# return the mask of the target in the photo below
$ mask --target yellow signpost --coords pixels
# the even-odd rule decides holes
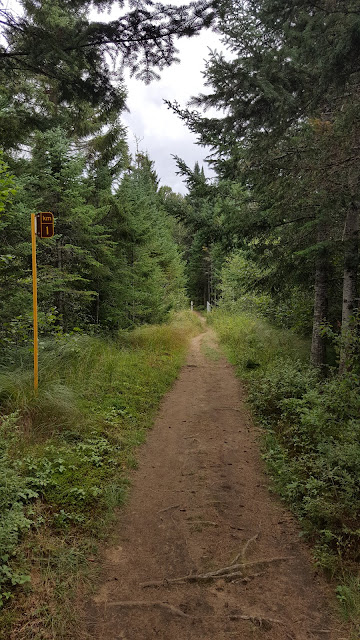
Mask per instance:
[[[33,323],[34,345],[34,391],[37,392],[38,386],[38,325],[37,302],[37,275],[36,252],[36,235],[42,238],[51,238],[54,234],[54,217],[52,213],[48,212],[41,212],[38,214],[31,214],[31,228],[32,250],[32,268],[33,290]]]

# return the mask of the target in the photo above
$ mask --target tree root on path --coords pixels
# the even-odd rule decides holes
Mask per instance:
[[[219,579],[236,582],[246,582],[250,579],[262,575],[261,573],[245,575],[248,567],[261,567],[272,563],[285,561],[291,559],[291,556],[280,556],[267,559],[250,561],[245,561],[245,554],[250,545],[258,539],[259,532],[245,542],[241,550],[234,559],[230,565],[220,568],[216,570],[200,574],[193,573],[183,576],[172,578],[165,577],[161,580],[150,581],[139,584],[142,588],[159,587],[163,587],[175,584],[180,584],[200,582],[204,582]],[[190,524],[199,524],[199,521],[194,521]],[[242,562],[238,563],[240,557]],[[216,523],[207,523],[211,525]]]
[[[282,625],[286,624],[283,621],[271,618],[254,615],[233,614],[229,616],[230,621],[244,620],[249,621],[256,625],[265,629],[265,630],[269,630],[272,628],[272,624],[277,624]]]
[[[187,614],[179,608],[166,602],[158,601],[120,601],[116,602],[107,602],[105,607],[131,608],[156,608],[163,609],[169,612],[173,615],[194,620],[202,620],[204,616],[199,616]],[[234,613],[227,616],[220,616],[220,618],[224,618],[231,621],[235,621],[242,620],[249,621],[266,630],[270,629],[272,624],[284,625],[284,622],[272,618],[256,615],[247,615],[239,613]],[[213,618],[217,618],[217,616],[205,616],[206,619]]]
[[[245,560],[245,556],[246,552],[250,545],[258,539],[260,531],[254,535],[254,536],[247,540],[242,549],[240,553],[237,555],[232,564],[235,564],[238,560],[240,557],[241,559],[244,564]]]
[[[284,556],[243,563],[230,565],[208,573],[200,574],[190,574],[175,578],[164,578],[163,580],[159,580],[146,582],[139,584],[143,588],[167,586],[173,584],[182,584],[195,582],[208,581],[219,579],[229,580],[235,578],[241,577],[245,578],[243,570],[250,566],[260,566],[290,559],[292,557]]]

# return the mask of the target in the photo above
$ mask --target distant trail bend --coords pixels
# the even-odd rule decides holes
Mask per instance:
[[[86,608],[84,637],[100,640],[256,640],[350,640],[345,628],[334,616],[332,597],[326,584],[314,571],[306,546],[300,541],[298,528],[292,516],[268,490],[268,483],[260,456],[257,432],[244,405],[242,389],[232,367],[219,352],[214,333],[204,327],[204,332],[192,340],[188,358],[173,388],[164,398],[156,423],[139,455],[139,468],[134,474],[130,500],[119,521],[119,545],[105,549],[101,584],[96,595]]]

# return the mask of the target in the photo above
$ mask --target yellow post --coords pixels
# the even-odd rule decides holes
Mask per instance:
[[[35,221],[35,214],[31,214],[31,227],[32,249],[32,266],[33,288],[33,322],[34,344],[34,390],[36,394],[38,387],[38,328],[37,305],[37,281],[36,258],[36,244]]]

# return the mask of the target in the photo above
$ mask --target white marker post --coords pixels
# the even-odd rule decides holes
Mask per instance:
[[[207,313],[210,313],[211,311],[211,305],[207,300]]]
[[[191,301],[191,311],[192,313],[194,309],[193,308],[193,301]]]

